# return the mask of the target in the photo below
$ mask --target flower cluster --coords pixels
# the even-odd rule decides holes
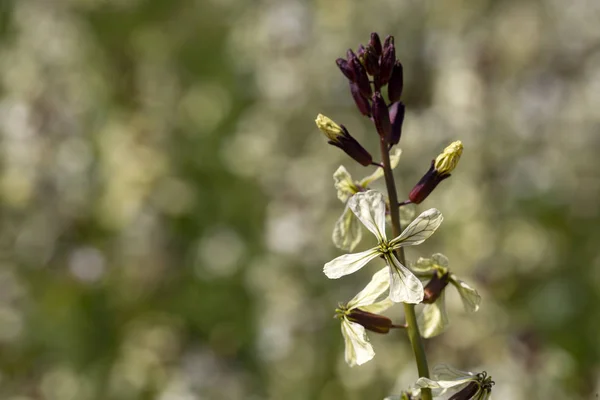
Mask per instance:
[[[404,248],[423,243],[439,228],[443,220],[442,213],[433,207],[424,211],[411,221],[406,211],[408,203],[421,204],[442,181],[447,179],[456,167],[463,152],[462,141],[454,141],[432,160],[429,168],[409,193],[406,200],[398,203],[393,173],[400,160],[401,150],[394,147],[400,142],[405,114],[405,106],[401,99],[404,81],[402,64],[397,60],[393,37],[388,35],[382,43],[377,33],[373,33],[367,46],[360,45],[357,51],[347,50],[346,57],[335,60],[337,65],[349,83],[351,95],[360,113],[372,121],[380,143],[382,162],[376,162],[368,150],[352,137],[346,127],[321,114],[316,119],[317,126],[326,136],[329,144],[339,148],[364,167],[375,166],[375,172],[356,182],[344,166],[340,166],[334,174],[334,184],[338,198],[346,207],[335,224],[332,237],[335,246],[349,253],[339,256],[324,264],[323,271],[328,278],[337,279],[358,271],[376,259],[384,260],[385,266],[373,275],[371,280],[356,296],[346,303],[339,303],[334,316],[340,320],[345,346],[345,360],[351,366],[361,365],[374,358],[375,352],[367,336],[367,331],[386,334],[393,329],[404,329],[408,331],[414,349],[420,347],[420,337],[430,338],[440,334],[448,327],[449,321],[445,306],[445,290],[450,285],[456,287],[467,312],[478,311],[481,300],[478,292],[450,271],[448,258],[438,253],[429,258],[419,258],[415,263],[405,262]],[[454,389],[451,400],[488,399],[494,383],[485,372],[477,374],[459,371],[447,366],[439,366],[434,371],[435,380],[429,379],[425,373],[412,388],[388,399],[417,400],[440,396]],[[397,303],[405,303],[406,324],[394,324],[390,318],[380,314]],[[362,239],[362,225],[373,234],[377,242],[376,246],[358,253],[351,253]],[[389,197],[370,188],[371,183],[384,177]],[[393,238],[388,239],[387,223],[392,224]],[[415,350],[417,361],[424,356]],[[416,314],[414,306],[419,304],[420,314]]]

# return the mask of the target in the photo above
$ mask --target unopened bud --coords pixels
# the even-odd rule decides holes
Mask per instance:
[[[357,84],[350,82],[350,88],[351,94],[360,112],[364,115],[370,117],[371,115],[371,106],[368,99],[363,96]]]
[[[363,326],[367,330],[383,334],[387,334],[393,326],[391,319],[381,315],[368,312],[358,309],[353,309],[347,313],[346,316],[350,321],[357,323]]]
[[[378,34],[374,32],[373,32],[370,39],[369,46],[373,48],[375,52],[375,53],[378,57],[382,55],[382,47],[380,39]]]
[[[387,36],[383,48],[383,52],[381,60],[380,68],[379,83],[382,86],[388,83],[396,60],[395,51],[394,40],[393,36]]]
[[[444,150],[431,164],[429,169],[409,194],[410,201],[417,204],[421,203],[437,186],[442,181],[451,176],[450,172],[454,170],[459,160],[463,150],[463,146],[461,141],[455,141],[444,149]]]
[[[378,74],[380,69],[379,62],[379,58],[372,47],[368,46],[366,49],[363,60],[364,60],[364,65],[369,75],[374,76]]]
[[[435,271],[433,276],[424,289],[424,297],[422,302],[426,304],[431,304],[435,302],[439,297],[449,282],[449,272],[443,273],[445,274],[440,274],[439,271]]]
[[[439,173],[444,174],[448,174],[454,170],[462,154],[463,146],[461,141],[455,141],[445,148],[443,152],[436,158],[435,163],[435,168]]]
[[[372,108],[373,118],[377,131],[382,139],[389,143],[391,134],[391,125],[389,113],[387,106],[380,92],[376,92],[373,96],[372,100],[373,102]]]
[[[348,56],[348,62],[353,71],[353,74],[355,78],[354,82],[357,84],[361,92],[365,97],[369,98],[372,94],[372,90],[371,86],[366,70],[356,55],[351,51],[353,50],[348,50],[347,54]]]
[[[369,152],[362,147],[359,142],[354,139],[343,125],[339,125],[329,118],[321,114],[320,113],[315,121],[318,128],[329,138],[328,143],[341,149],[352,158],[364,166],[372,165],[372,157]]]
[[[336,63],[341,71],[346,77],[348,79],[352,82],[355,80],[354,74],[353,70],[349,64],[348,61],[342,58],[337,58]]]
[[[399,100],[402,94],[403,88],[403,69],[402,65],[400,61],[396,61],[392,70],[388,85],[388,97],[391,102],[395,102]]]
[[[396,145],[400,140],[402,132],[402,128],[405,115],[405,105],[401,102],[396,102],[391,105],[389,109],[389,116],[391,124],[391,128],[390,145]]]

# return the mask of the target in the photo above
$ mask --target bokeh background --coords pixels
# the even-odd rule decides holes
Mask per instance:
[[[371,31],[394,35],[405,70],[407,114],[401,147],[405,151],[395,175],[403,198],[441,150],[451,141],[461,139],[466,149],[458,169],[418,209],[437,207],[446,215],[441,229],[426,244],[408,250],[409,260],[443,251],[455,272],[478,289],[484,299],[479,313],[466,316],[455,292],[447,299],[452,325],[444,335],[427,341],[430,364],[447,362],[464,369],[488,371],[495,379],[495,399],[594,399],[600,390],[600,73],[600,3],[596,0],[432,0],[334,1],[268,0],[0,0],[0,398],[10,400],[380,399],[413,383],[417,373],[403,333],[371,337],[378,356],[367,365],[350,369],[344,362],[339,322],[331,318],[337,302],[349,300],[379,266],[374,265],[335,282],[324,278],[321,265],[341,253],[331,245],[331,230],[343,207],[332,188],[332,172],[343,162],[357,179],[371,172],[326,143],[313,122],[318,112],[341,122],[375,155],[378,135],[354,107],[345,80],[333,61],[367,40]],[[401,307],[387,314],[402,322]],[[371,244],[366,238],[359,250]]]

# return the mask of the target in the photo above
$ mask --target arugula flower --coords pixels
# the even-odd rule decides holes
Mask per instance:
[[[332,238],[334,245],[338,248],[345,251],[352,251],[362,238],[362,232],[359,222],[347,206],[341,216],[337,221],[334,227]],[[383,169],[378,167],[372,174],[359,181],[354,181],[351,175],[344,166],[340,166],[333,175],[334,185],[337,191],[337,197],[342,203],[347,203],[348,199],[357,193],[366,191],[371,183],[383,177]],[[392,170],[398,165],[401,154],[401,149],[396,149],[394,154],[390,155],[391,165]]]
[[[429,283],[425,288],[425,297],[423,301],[426,305],[418,318],[419,329],[423,337],[430,338],[440,334],[446,329],[449,323],[445,303],[445,286],[450,282],[457,290],[463,303],[464,308],[466,312],[476,312],[481,302],[481,298],[477,291],[462,280],[459,280],[455,274],[450,273],[448,266],[449,264],[447,257],[440,253],[436,253],[430,258],[419,258],[415,265],[411,266],[413,271],[419,276],[430,275],[433,271],[433,277]]]
[[[448,365],[443,364],[435,367],[433,373],[437,380],[433,380],[421,377],[416,381],[416,386],[420,388],[430,388],[435,397],[445,394],[450,389],[456,389],[455,393],[447,400],[487,400],[491,399],[491,388],[495,383],[489,375],[484,371],[477,374],[458,370]]]
[[[375,353],[367,337],[365,329],[381,333],[387,333],[394,326],[389,318],[377,314],[389,308],[394,303],[388,299],[377,301],[389,287],[389,281],[387,267],[374,274],[369,284],[351,300],[345,304],[340,304],[336,310],[336,317],[341,320],[341,329],[345,344],[345,360],[350,366],[361,365],[372,359]]]
[[[365,192],[358,193],[351,197],[347,204],[350,209],[363,224],[370,231],[376,236],[378,243],[376,247],[360,253],[342,255],[324,265],[324,274],[331,279],[336,279],[355,272],[362,268],[370,261],[380,256],[384,258],[389,268],[390,282],[390,297],[393,302],[420,303],[424,297],[423,287],[420,280],[396,258],[393,252],[401,247],[421,244],[434,233],[443,220],[442,214],[436,209],[429,209],[420,215],[397,237],[391,240],[386,239],[385,226],[385,202],[384,197],[381,193],[369,190]]]

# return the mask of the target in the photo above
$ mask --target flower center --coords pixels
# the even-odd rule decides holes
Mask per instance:
[[[391,254],[393,250],[393,248],[390,244],[390,243],[386,241],[381,241],[383,242],[379,243],[379,249],[382,254]]]

